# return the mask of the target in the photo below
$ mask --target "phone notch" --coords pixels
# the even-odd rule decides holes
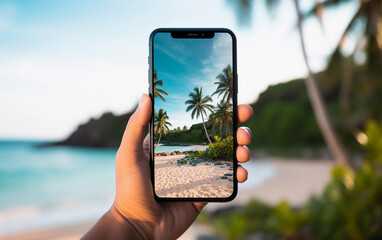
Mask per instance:
[[[173,38],[205,38],[203,39],[213,38],[215,35],[216,34],[212,31],[174,31],[170,33]]]

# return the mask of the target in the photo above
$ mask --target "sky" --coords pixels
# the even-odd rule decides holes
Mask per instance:
[[[202,122],[201,116],[192,118],[191,113],[193,111],[186,112],[187,105],[184,103],[189,99],[189,95],[195,87],[202,88],[202,97],[209,96],[213,99],[209,104],[215,105],[222,100],[223,95],[213,94],[218,86],[213,82],[216,82],[216,76],[221,73],[224,68],[232,64],[232,37],[227,33],[215,33],[214,37],[210,39],[180,39],[172,38],[171,33],[157,33],[154,38],[154,68],[157,72],[158,78],[163,81],[163,86],[158,87],[167,92],[168,96],[164,95],[166,102],[160,99],[159,97],[155,99],[155,108],[157,112],[162,108],[166,111],[169,118],[168,120],[172,125],[171,129],[186,126],[189,128],[194,124]],[[205,122],[209,117],[204,115]],[[207,114],[211,113],[207,110]]]
[[[235,32],[238,42],[238,103],[252,103],[269,85],[299,77],[304,77],[307,73],[302,56],[296,26],[296,18],[292,1],[283,1],[275,12],[270,15],[261,1],[256,1],[253,8],[251,24],[246,27],[238,23],[233,6],[225,0],[213,0],[209,1],[197,0],[126,1],[118,0],[103,1],[97,0],[18,1],[0,0],[0,139],[46,139],[56,140],[65,138],[81,124],[87,122],[91,117],[96,118],[108,111],[119,114],[132,110],[139,101],[141,94],[148,92],[147,70],[148,42],[150,33],[155,29],[161,27],[226,27]],[[323,27],[313,18],[304,23],[304,32],[309,59],[314,71],[319,71],[325,68],[328,56],[338,42],[341,34],[356,9],[355,4],[348,4],[341,7],[324,13]],[[314,1],[301,1],[304,9],[308,9]],[[350,39],[345,46],[350,52],[354,44]]]

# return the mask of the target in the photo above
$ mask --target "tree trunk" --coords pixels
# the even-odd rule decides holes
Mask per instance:
[[[230,131],[229,125],[228,122],[228,120],[225,124],[226,131],[227,137],[230,136],[231,136]]]
[[[214,136],[216,136],[216,134],[215,130],[216,126],[214,123],[211,123],[211,127],[213,135]]]
[[[351,87],[353,75],[354,64],[353,55],[349,58],[349,63],[347,67],[347,70],[344,76],[344,78],[341,84],[340,92],[339,96],[341,112],[344,119],[348,122],[349,118],[350,118],[349,105],[349,98]]]
[[[159,145],[161,137],[161,133],[160,131],[160,135],[155,148],[154,150],[155,152],[155,150]]]
[[[344,148],[337,136],[332,126],[330,121],[321,95],[318,88],[317,84],[310,67],[307,56],[304,40],[302,26],[302,17],[301,13],[299,9],[298,0],[294,0],[295,9],[297,14],[298,28],[301,46],[306,66],[308,71],[308,75],[305,81],[305,83],[310,101],[317,121],[319,127],[324,138],[326,143],[330,149],[336,160],[339,164],[347,167],[354,171],[354,169]]]
[[[201,114],[202,118],[202,121],[205,132],[206,135],[209,142],[210,143],[212,143],[208,135],[208,134],[204,121],[203,113]]]

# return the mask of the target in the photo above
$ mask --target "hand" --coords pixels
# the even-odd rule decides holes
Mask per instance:
[[[149,162],[149,135],[144,140],[144,134],[151,117],[152,107],[151,99],[147,94],[143,94],[139,106],[135,112],[131,117],[125,130],[121,144],[116,157],[116,193],[115,200],[112,207],[83,238],[116,239],[163,239],[175,239],[182,235],[195,220],[203,208],[208,203],[202,202],[156,202],[153,195]],[[237,154],[238,161],[242,163],[248,161],[250,157],[249,149],[245,145],[249,144],[252,136],[249,128],[242,127],[237,130],[237,139],[238,143]],[[242,123],[249,119],[253,113],[252,108],[248,105],[238,105],[238,123]],[[237,170],[237,178],[239,182],[244,182],[247,178],[247,172],[243,167],[239,166]]]

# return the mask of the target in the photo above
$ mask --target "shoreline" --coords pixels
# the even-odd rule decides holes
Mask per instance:
[[[260,160],[256,159],[249,163],[243,163],[243,168],[253,163],[253,167],[257,168],[259,164],[268,164],[274,168],[275,173],[254,187],[246,186],[247,183],[239,184],[239,191],[237,196],[233,201],[226,203],[210,203],[202,210],[208,212],[213,212],[219,209],[228,208],[232,206],[240,206],[244,204],[251,198],[256,198],[268,204],[273,205],[284,199],[294,206],[299,206],[309,199],[312,194],[317,195],[321,193],[330,178],[330,171],[334,163],[328,160],[304,161],[296,159],[283,160],[282,158],[270,157],[265,160]],[[12,235],[4,236],[0,236],[1,239],[12,240],[41,239],[54,239],[58,240],[69,239],[78,239],[90,229],[98,219],[98,218],[93,221],[87,221],[83,223],[73,224],[57,227],[48,227],[26,232],[20,232]],[[196,239],[199,233],[199,229],[200,225],[193,224],[180,239]],[[254,176],[255,172],[249,170],[249,179]]]

